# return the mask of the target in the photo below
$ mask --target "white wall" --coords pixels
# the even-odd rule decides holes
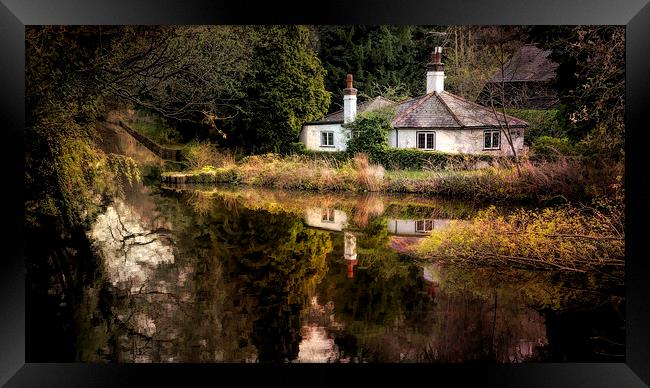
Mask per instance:
[[[501,133],[501,150],[483,150],[483,129],[464,130],[453,129],[431,129],[435,134],[435,147],[437,151],[453,153],[468,153],[472,154],[479,153],[512,155],[512,152],[505,136]],[[347,150],[348,132],[340,123],[334,124],[318,124],[304,125],[300,135],[300,141],[304,143],[307,149],[325,151],[343,151]],[[416,133],[422,131],[430,131],[425,129],[418,129],[403,128],[389,130],[389,146],[394,147],[415,149],[417,145]],[[516,151],[521,152],[524,147],[524,129],[513,129],[513,139]],[[321,147],[320,131],[334,131],[334,147]]]
[[[505,135],[501,134],[501,150],[483,150],[483,129],[477,129],[471,130],[467,129],[461,130],[456,129],[452,130],[436,129],[431,131],[435,132],[435,147],[437,151],[453,153],[484,153],[495,154],[500,152],[509,155],[513,154],[506,139]],[[402,129],[394,129],[389,131],[389,145],[393,147],[404,148],[417,148],[417,140],[416,133],[422,131],[430,131],[425,129],[413,129],[406,128]],[[524,129],[512,129],[515,148],[519,153],[524,146],[523,140],[524,134]],[[519,136],[514,135],[518,130]]]
[[[300,135],[300,141],[305,145],[307,149],[323,151],[343,151],[347,149],[348,131],[343,128],[341,124],[313,124],[309,125],[304,125]],[[321,131],[334,131],[334,147],[321,147]]]
[[[387,219],[387,226],[390,233],[396,235],[425,235],[431,233],[416,232],[416,220],[398,219]],[[451,220],[447,219],[433,219],[433,230],[441,230],[448,227]]]
[[[334,209],[334,218],[333,222],[325,221],[322,220],[323,212],[328,208],[320,207],[311,207],[306,209],[304,215],[304,222],[309,226],[330,230],[335,231],[342,231],[347,225],[347,214],[343,211]]]

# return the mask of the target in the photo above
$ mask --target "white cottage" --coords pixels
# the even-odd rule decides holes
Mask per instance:
[[[502,113],[470,101],[444,90],[444,66],[441,61],[442,47],[435,47],[431,63],[427,64],[426,83],[426,94],[398,103],[379,96],[357,106],[356,102],[357,90],[352,87],[352,74],[347,75],[347,87],[344,91],[344,109],[326,116],[319,121],[305,123],[300,134],[300,141],[304,143],[307,149],[325,151],[345,151],[350,135],[343,125],[354,120],[357,113],[366,112],[394,105],[396,113],[391,122],[393,129],[389,131],[389,145],[393,147],[419,149],[425,151],[439,151],[451,153],[488,153],[513,154],[503,132],[509,129],[516,152],[520,152],[524,147],[524,132],[528,125],[525,121]]]

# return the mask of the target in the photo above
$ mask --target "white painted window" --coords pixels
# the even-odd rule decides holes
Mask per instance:
[[[416,223],[416,233],[427,233],[432,231],[433,229],[433,220],[417,220]]]
[[[321,147],[334,147],[334,132],[332,131],[322,131],[320,132],[321,136]]]
[[[334,209],[326,208],[324,209],[322,209],[322,221],[325,222],[334,222]]]
[[[500,149],[500,140],[501,134],[500,130],[485,130],[484,133],[484,149]]]
[[[435,150],[435,132],[416,132],[417,140],[417,148],[424,150]]]

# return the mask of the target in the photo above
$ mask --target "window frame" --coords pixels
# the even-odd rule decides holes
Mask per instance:
[[[501,138],[502,138],[500,129],[487,129],[483,131],[482,144],[483,145],[482,149],[485,150],[500,150],[501,148]],[[487,133],[490,133],[490,143],[491,147],[486,147],[485,144],[485,138]],[[498,146],[494,148],[494,139],[493,135],[494,133],[498,133]]]
[[[331,223],[335,223],[335,209],[331,208],[323,208],[321,212],[321,220],[322,222]]]
[[[435,151],[436,149],[436,132],[434,131],[416,131],[416,149],[423,151]],[[425,148],[420,148],[419,145],[419,138],[420,134],[424,134],[425,136],[424,144]],[[428,134],[433,136],[433,148],[426,148],[428,141],[427,136],[428,138]]]
[[[432,219],[420,219],[415,221],[415,233],[419,233],[422,234],[427,233],[431,233],[434,229],[434,220]],[[419,228],[419,224],[421,221],[423,228]],[[427,224],[429,224],[429,229],[427,229]]]
[[[334,140],[334,131],[332,130],[320,130],[320,147],[330,148],[334,148],[335,147]],[[328,141],[330,139],[329,135],[331,134],[331,138],[332,144],[323,144],[323,136],[325,134]]]

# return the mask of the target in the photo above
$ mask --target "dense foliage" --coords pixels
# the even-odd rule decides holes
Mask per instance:
[[[405,96],[422,94],[425,90],[425,66],[429,59],[433,46],[432,37],[429,33],[431,29],[425,26],[372,26],[356,25],[354,26],[318,26],[319,42],[319,55],[327,72],[325,83],[327,89],[334,94],[330,111],[335,111],[342,108],[342,91],[345,86],[346,74],[351,73],[354,77],[354,85],[359,91],[361,99],[381,95],[385,97],[399,99]]]
[[[625,247],[624,236],[625,215],[621,198],[614,197],[614,199],[600,198],[594,200],[593,205],[580,208],[566,206],[536,210],[520,209],[506,216],[499,215],[495,208],[480,211],[473,220],[466,222],[454,222],[451,228],[432,234],[420,248],[423,254],[442,260],[449,260],[454,263],[475,266],[483,266],[487,264],[526,268],[554,268],[576,272],[603,271],[622,280]]]
[[[586,144],[585,151],[588,155],[604,158],[622,159],[624,150],[625,30],[620,26],[538,26],[530,29],[530,39],[538,43],[540,47],[552,50],[550,58],[559,64],[555,84],[560,100],[560,109],[567,135],[574,141],[581,141]]]
[[[246,58],[248,44],[239,27],[140,27],[47,26],[26,28],[26,166],[27,218],[30,223],[38,218],[50,216],[64,221],[69,226],[81,223],[92,213],[87,207],[98,203],[96,195],[111,189],[107,157],[96,145],[95,122],[106,110],[121,106],[126,101],[155,112],[174,122],[191,122],[216,130],[216,120],[232,112],[231,100],[242,94],[238,82],[248,70]]]
[[[358,115],[353,122],[344,125],[344,127],[349,133],[349,139],[347,145],[347,152],[353,155],[357,153],[367,153],[371,158],[376,159],[388,148],[388,131],[392,128],[391,123],[391,119],[394,113],[393,109],[384,109],[370,112]]]
[[[286,151],[297,137],[304,122],[321,118],[326,111],[330,101],[330,93],[326,91],[324,83],[325,72],[312,46],[309,29],[304,26],[264,26],[251,30],[255,39],[254,59],[252,64],[255,76],[247,83],[246,97],[241,106],[242,113],[232,123],[229,134],[232,138],[229,144],[241,146],[253,152]]]
[[[520,109],[512,108],[507,110],[507,114],[514,116],[525,121],[529,124],[525,131],[524,140],[525,144],[529,146],[533,144],[537,138],[543,136],[560,137],[565,136],[565,132],[560,113],[557,109],[550,109],[546,110],[540,109]]]

